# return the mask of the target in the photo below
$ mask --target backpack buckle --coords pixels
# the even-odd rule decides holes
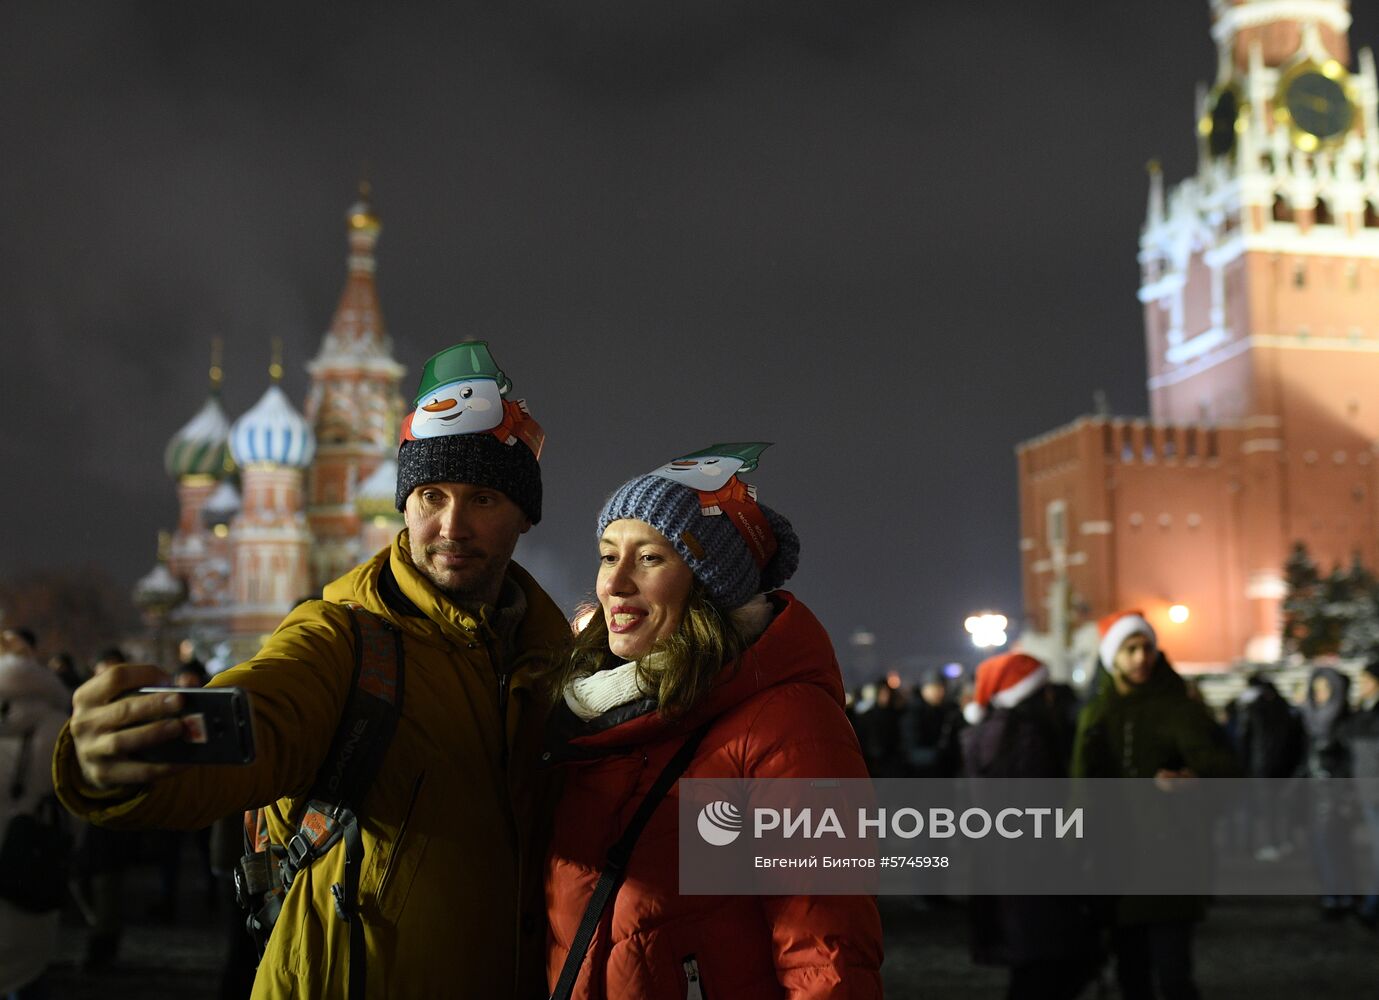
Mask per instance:
[[[294,873],[310,862],[313,854],[313,848],[311,844],[299,831],[285,844],[286,857],[286,863]]]

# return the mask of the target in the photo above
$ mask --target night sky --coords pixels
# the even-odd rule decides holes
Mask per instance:
[[[126,586],[154,565],[157,530],[176,524],[175,488],[161,469],[164,443],[205,399],[211,337],[226,337],[224,402],[233,420],[265,390],[271,338],[284,338],[287,390],[297,404],[345,278],[345,215],[365,163],[383,221],[377,284],[409,399],[424,358],[459,339],[484,338],[546,429],[546,515],[518,552],[567,609],[593,585],[593,518],[604,496],[624,479],[715,440],[774,440],[750,482],[797,526],[804,547],[793,589],[824,619],[844,657],[854,627],[874,630],[882,664],[916,654],[968,656],[961,620],[982,605],[1020,614],[1015,444],[1090,411],[1099,386],[1119,415],[1147,412],[1136,250],[1146,197],[1145,161],[1159,156],[1172,183],[1195,168],[1193,88],[1216,73],[1207,2],[751,2],[610,2],[407,6],[392,4],[7,3],[0,7],[0,336],[0,454],[8,485],[0,494],[0,577],[38,566],[101,565]],[[1379,4],[1356,0],[1355,48],[1379,38]]]

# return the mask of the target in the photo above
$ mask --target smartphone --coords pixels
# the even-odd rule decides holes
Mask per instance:
[[[182,717],[185,732],[183,737],[140,751],[136,756],[150,762],[241,765],[251,763],[255,757],[252,718],[247,694],[241,689],[233,687],[206,688],[144,687],[135,692],[140,695],[153,694],[158,695],[177,694],[183,697]]]

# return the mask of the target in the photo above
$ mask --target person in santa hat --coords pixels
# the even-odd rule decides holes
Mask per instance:
[[[1142,612],[1131,610],[1108,615],[1099,622],[1099,662],[1107,674],[1080,715],[1074,746],[1072,776],[1102,778],[1154,778],[1168,791],[1174,779],[1238,777],[1241,770],[1225,736],[1204,706],[1190,698],[1183,680],[1158,647],[1156,633]],[[1195,925],[1205,915],[1205,899],[1194,896],[1126,896],[1115,903],[1112,942],[1117,957],[1117,977],[1124,1000],[1152,1000],[1155,996],[1197,998],[1192,972],[1192,941]]]
[[[969,905],[972,956],[978,964],[1009,966],[1010,976],[1006,997],[1014,1000],[1072,1000],[1096,975],[1102,960],[1083,900],[1070,896],[972,895]],[[976,670],[974,697],[964,712],[972,726],[961,733],[963,768],[968,778],[1041,779],[1068,776],[1066,725],[1056,705],[1047,667],[1032,656],[1014,651],[983,661]]]

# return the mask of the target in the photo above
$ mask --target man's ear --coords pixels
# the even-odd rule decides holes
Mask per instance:
[[[524,534],[528,532],[533,526],[531,520],[528,518],[524,518],[522,526],[519,533]]]

